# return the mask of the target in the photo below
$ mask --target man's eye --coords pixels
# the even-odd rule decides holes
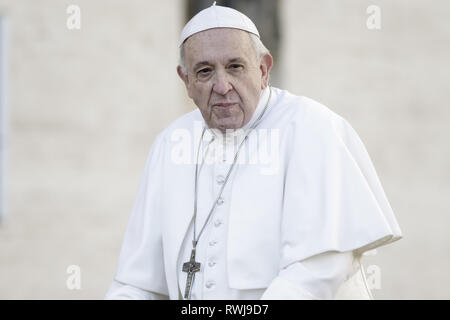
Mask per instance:
[[[210,72],[211,70],[206,68],[204,69],[202,69],[197,72],[200,74],[206,74]]]
[[[242,68],[243,68],[243,66],[238,64],[233,64],[229,66],[231,67],[230,68],[234,70],[238,70]]]

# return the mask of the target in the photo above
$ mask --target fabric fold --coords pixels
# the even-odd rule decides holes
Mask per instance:
[[[281,266],[328,251],[337,251],[341,252],[353,250],[358,255],[375,248],[398,240],[402,237],[401,232],[366,149],[355,131],[346,120],[335,114],[326,121],[320,115],[325,112],[320,104],[306,98],[310,106],[306,109],[301,121],[295,131],[295,145],[287,169],[283,209],[282,256]]]

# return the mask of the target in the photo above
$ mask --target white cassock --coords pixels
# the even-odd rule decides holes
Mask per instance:
[[[199,175],[198,208],[196,227],[198,235],[216,198],[246,129],[250,127],[261,113],[270,97],[269,105],[257,128],[250,133],[239,154],[238,160],[215,210],[198,243],[196,260],[201,263],[201,271],[196,273],[191,299],[371,299],[360,261],[363,252],[398,240],[403,236],[363,143],[347,121],[326,107],[308,98],[293,95],[286,91],[271,87],[263,91],[253,117],[243,129],[226,135],[207,129],[202,139],[199,159],[205,159]],[[133,298],[138,299],[183,299],[187,273],[182,272],[182,264],[189,260],[193,236],[194,177],[197,149],[205,123],[198,109],[181,117],[158,135],[150,151],[132,211],[120,254],[116,276],[106,296],[107,299]]]

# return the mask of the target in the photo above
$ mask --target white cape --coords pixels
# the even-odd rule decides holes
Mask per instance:
[[[259,127],[279,131],[279,157],[271,174],[261,174],[261,166],[252,164],[239,164],[234,175],[229,222],[227,252],[229,286],[238,289],[267,288],[280,270],[290,264],[327,251],[353,251],[356,255],[402,238],[401,232],[365,147],[349,123],[326,107],[310,99],[293,95],[286,91],[272,88],[273,92],[270,106]],[[173,163],[173,152],[178,143],[175,138],[182,129],[192,134],[192,151],[197,145],[200,137],[195,132],[198,122],[203,121],[199,111],[195,110],[177,120],[157,137],[150,152],[135,201],[123,243],[116,275],[116,280],[142,289],[166,295],[173,299],[180,298],[176,269],[178,254],[193,213],[195,156],[193,150],[188,164]],[[250,143],[258,137],[256,133],[249,136],[250,154],[257,151],[258,143]]]

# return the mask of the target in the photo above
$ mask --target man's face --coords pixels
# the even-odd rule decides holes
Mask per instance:
[[[217,28],[200,32],[191,36],[184,44],[184,54],[187,75],[183,75],[179,66],[178,73],[185,83],[189,97],[193,100],[201,112],[204,119],[210,128],[217,128],[223,131],[227,129],[237,129],[249,122],[257,106],[261,91],[267,86],[268,78],[268,72],[272,64],[272,58],[269,54],[259,59],[252,45],[249,34],[242,30],[227,28]]]

